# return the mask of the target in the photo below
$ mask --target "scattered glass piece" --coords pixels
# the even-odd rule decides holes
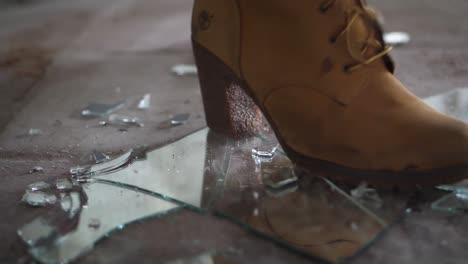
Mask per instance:
[[[281,168],[265,175],[264,173],[264,182],[266,186],[274,190],[282,190],[282,189],[290,187],[292,185],[297,185],[298,178],[295,174],[294,169],[290,167],[284,167],[286,168]]]
[[[40,182],[33,183],[27,186],[27,190],[32,191],[37,191],[46,189],[50,188],[50,184],[42,181]]]
[[[44,168],[39,166],[34,167],[33,169],[29,171],[30,174],[37,173],[42,173],[44,172]]]
[[[279,144],[273,144],[273,146],[267,146],[257,147],[252,149],[252,155],[263,158],[273,158],[276,153],[277,149],[278,151]]]
[[[89,167],[77,166],[79,167],[74,167],[70,168],[70,169],[69,173],[73,176],[79,176],[84,175],[89,173]]]
[[[22,200],[24,202],[31,206],[37,207],[41,207],[54,204],[56,203],[56,196],[53,194],[49,194],[39,191],[35,191],[37,192],[27,192],[23,195]]]
[[[170,119],[160,123],[161,124],[157,127],[161,129],[169,128],[186,124],[190,117],[190,114],[186,113],[182,113],[184,114],[178,114],[174,116]]]
[[[131,150],[126,153],[112,160],[94,165],[90,167],[89,172],[89,174],[94,175],[102,174],[107,173],[111,171],[116,170],[128,163],[133,154],[133,150]]]
[[[384,42],[389,45],[394,46],[399,46],[404,45],[409,43],[411,38],[409,34],[405,32],[389,32],[384,34]]]
[[[73,188],[73,184],[67,179],[57,179],[56,184],[56,188],[59,190],[69,190]]]
[[[450,194],[446,195],[432,203],[431,206],[432,210],[454,213],[468,213],[468,191],[467,182],[462,182],[456,185],[443,185],[435,187],[440,190],[451,192]]]
[[[146,94],[139,100],[138,105],[138,109],[143,110],[149,109],[151,105],[151,94]]]
[[[460,195],[454,192],[452,193],[444,196],[431,204],[431,208],[436,211],[439,211],[451,213],[468,213],[468,200],[463,194],[460,198]]]
[[[369,206],[373,208],[379,208],[383,206],[383,202],[379,195],[378,194],[376,189],[370,188],[369,188],[367,183],[366,182],[362,182],[359,186],[354,189],[350,191],[351,196],[361,203]]]
[[[29,137],[30,136],[34,136],[41,135],[42,133],[41,129],[30,128],[28,132]]]
[[[103,153],[99,152],[95,152],[97,151],[93,152],[93,157],[96,163],[97,164],[98,164],[109,161],[110,159],[111,158],[107,155]]]
[[[99,124],[103,126],[111,125],[116,126],[130,127],[131,126],[140,127],[144,127],[144,124],[136,117],[129,117],[115,114],[111,114],[113,115],[110,115],[107,121],[100,121]]]
[[[89,104],[86,108],[81,111],[81,115],[84,117],[100,117],[112,114],[120,109],[125,105],[125,101],[123,101],[113,104],[103,104],[93,103]]]
[[[84,166],[72,167],[69,172],[73,177],[81,182],[89,182],[89,177],[95,175],[104,174],[112,171],[117,170],[122,167],[129,162],[131,158],[133,153],[133,149],[126,153],[114,159],[103,162],[97,163],[96,165],[88,166]]]
[[[33,246],[41,240],[44,240],[50,237],[56,233],[56,231],[45,218],[39,217],[19,229],[18,229],[17,233],[24,242],[29,245]]]
[[[179,64],[172,67],[172,72],[179,76],[191,75],[195,75],[198,73],[197,68],[195,65],[181,64]]]

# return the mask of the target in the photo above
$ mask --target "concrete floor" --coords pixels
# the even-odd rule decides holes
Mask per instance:
[[[12,263],[25,255],[25,250],[15,232],[17,227],[42,213],[41,209],[33,210],[19,203],[25,185],[39,180],[64,175],[70,167],[83,162],[82,157],[95,150],[117,154],[137,145],[159,146],[205,126],[197,79],[189,76],[179,78],[170,73],[171,66],[180,63],[193,63],[189,40],[189,23],[192,0],[162,1],[127,0],[88,0],[70,1],[58,0],[0,1],[0,110],[0,217],[0,232],[3,238],[0,244],[0,262]],[[369,0],[385,14],[385,27],[387,31],[401,30],[411,33],[412,43],[396,49],[393,54],[397,64],[397,76],[418,96],[427,96],[468,85],[467,17],[468,3],[462,0],[446,2],[433,0],[395,1]],[[157,263],[180,256],[189,256],[214,247],[242,248],[245,252],[244,263],[305,263],[305,260],[253,236],[238,228],[215,218],[182,211],[170,218],[149,220],[146,224],[131,226],[99,244],[95,250],[81,261],[85,263],[128,262],[132,261]],[[427,212],[409,216],[395,227],[380,241],[352,262],[359,263],[463,263],[468,256],[467,246],[468,225],[464,223],[465,218]],[[98,127],[96,119],[83,121],[78,112],[91,101],[111,103],[128,98],[129,106],[120,113],[140,116],[146,127],[130,129],[126,134],[111,127]],[[156,129],[157,125],[171,115],[186,112],[193,114],[187,125],[167,130]],[[134,109],[136,98],[150,92],[153,96],[152,109],[143,112]],[[24,137],[30,128],[42,129],[42,135],[33,137]],[[45,167],[45,174],[28,174],[33,166]]]

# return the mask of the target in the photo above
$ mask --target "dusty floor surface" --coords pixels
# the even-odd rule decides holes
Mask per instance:
[[[178,63],[193,63],[189,39],[189,27],[191,0],[161,1],[127,0],[31,1],[2,0],[0,4],[0,176],[2,183],[0,187],[0,263],[14,263],[27,253],[15,232],[18,227],[41,213],[41,209],[32,210],[19,202],[26,185],[39,180],[63,175],[84,156],[94,150],[110,152],[115,155],[137,145],[158,146],[205,126],[197,78],[188,76],[180,78],[170,73],[171,66]],[[387,31],[401,30],[411,33],[412,43],[396,49],[393,54],[397,64],[397,76],[416,94],[423,97],[468,85],[468,20],[466,13],[468,2],[462,0],[444,1],[429,0],[395,1],[373,0],[374,4],[385,14],[385,27]],[[134,225],[113,235],[98,245],[94,251],[80,260],[85,263],[126,263],[132,261],[154,263],[199,253],[215,247],[230,247],[244,250],[244,263],[308,263],[306,260],[247,233],[241,229],[219,219],[182,210],[169,218],[150,220],[144,224]],[[426,212],[412,214],[392,228],[387,235],[353,261],[353,263],[465,263],[468,256],[467,247],[468,225],[465,217]],[[79,110],[91,101],[112,102],[124,99],[134,100],[145,93],[153,94],[153,108],[142,113],[130,108],[122,113],[136,114],[144,120],[145,127],[122,132],[114,128],[97,126],[97,120],[84,120],[79,117]],[[156,125],[171,115],[187,112],[192,114],[189,124],[168,130],[157,130]],[[42,135],[34,137],[24,137],[30,128],[42,129]],[[28,174],[33,166],[45,167],[44,174]]]

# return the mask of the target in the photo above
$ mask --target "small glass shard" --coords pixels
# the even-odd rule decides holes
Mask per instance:
[[[181,64],[179,64],[172,67],[172,72],[179,76],[191,75],[195,75],[198,73],[197,68],[195,65]]]
[[[253,148],[252,151],[252,155],[263,158],[273,158],[277,151],[279,147],[279,144],[275,144],[271,145],[272,144],[264,146]]]
[[[451,213],[468,213],[468,200],[464,195],[461,197],[455,192],[452,193],[447,195],[437,200],[431,204],[431,208],[436,211],[446,212]]]
[[[298,178],[295,174],[294,169],[289,167],[285,167],[287,168],[282,168],[280,169],[264,175],[264,182],[267,187],[276,190],[281,190],[289,187],[292,185],[297,185]]]
[[[37,207],[41,207],[54,204],[56,203],[56,196],[53,194],[49,194],[39,191],[35,191],[37,192],[27,192],[23,195],[22,200],[24,202],[31,206]]]
[[[383,206],[383,202],[382,200],[375,189],[371,188],[369,188],[367,183],[366,182],[362,182],[358,187],[350,191],[351,196],[357,200],[358,201],[366,205],[370,206],[374,208],[379,208]]]
[[[46,219],[42,217],[38,217],[38,218],[18,229],[17,233],[24,242],[31,246],[35,245],[38,241],[46,239],[52,236],[56,232],[55,228],[51,226]]]
[[[163,129],[169,128],[186,124],[190,117],[190,114],[186,113],[182,113],[184,114],[179,114],[174,116],[170,119],[162,122],[159,124],[158,128]]]
[[[70,169],[69,173],[73,176],[79,176],[84,175],[89,173],[89,167],[85,167],[79,166],[78,167],[74,167],[70,168]]]
[[[122,108],[125,104],[125,103],[126,102],[122,101],[114,104],[103,104],[93,103],[89,104],[86,108],[81,111],[81,115],[84,117],[100,117],[108,115],[113,113],[117,111]]]
[[[42,133],[41,129],[39,129],[31,128],[30,130],[29,128],[28,135],[30,136],[34,136],[41,135]]]
[[[109,161],[110,159],[111,158],[107,155],[103,153],[99,152],[95,152],[97,151],[93,152],[93,157],[96,163],[97,164],[98,164]]]
[[[56,182],[56,188],[59,190],[69,190],[73,188],[73,184],[67,179],[58,179]]]
[[[134,126],[137,127],[144,127],[144,124],[136,117],[129,117],[115,114],[111,114],[113,115],[110,115],[107,121],[103,121],[106,123],[101,123],[99,124],[108,125],[128,127]]]
[[[389,45],[394,46],[399,46],[404,45],[409,43],[411,38],[409,34],[405,32],[390,32],[384,34],[384,42]]]
[[[133,150],[130,150],[130,151],[112,160],[102,163],[91,166],[89,170],[89,174],[94,175],[105,173],[115,170],[123,166],[128,162],[131,157],[133,153]]]
[[[139,100],[138,105],[138,109],[143,110],[149,109],[151,105],[151,94],[146,94]]]
[[[40,182],[33,183],[27,186],[27,190],[30,191],[37,191],[46,189],[50,188],[50,184],[42,181]]]
[[[44,168],[39,166],[37,166],[35,167],[29,171],[30,174],[37,173],[42,173],[44,172]]]

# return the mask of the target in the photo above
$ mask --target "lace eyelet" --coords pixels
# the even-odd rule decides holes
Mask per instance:
[[[331,44],[335,44],[337,40],[337,37],[335,36],[331,36],[330,38],[329,36],[329,41]]]
[[[343,66],[343,72],[348,73],[346,74],[350,74],[351,72],[350,68],[351,70],[352,65],[348,64],[347,64]]]

